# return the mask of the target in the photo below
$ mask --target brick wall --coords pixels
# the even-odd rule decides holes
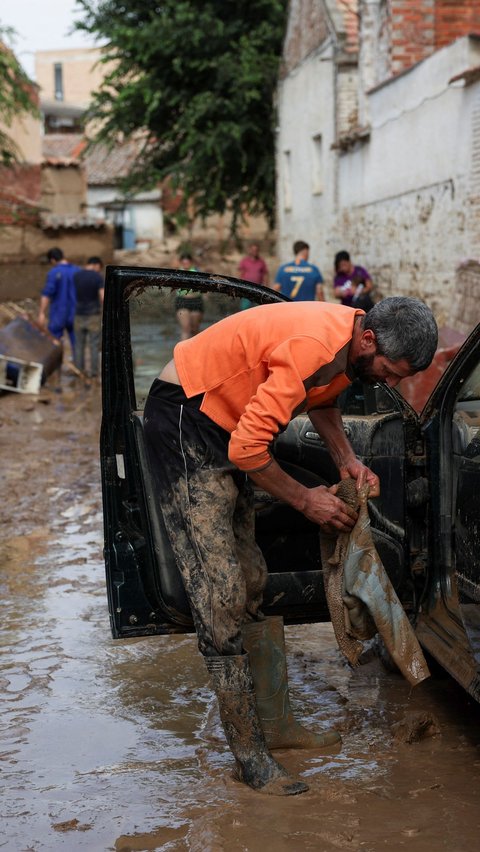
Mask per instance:
[[[480,5],[479,0],[435,0],[435,45],[437,49],[450,43],[461,36],[475,33],[480,35]]]
[[[430,55],[435,48],[435,0],[391,0],[390,4],[391,24],[391,73],[396,74],[411,66]]]
[[[7,167],[0,167],[0,190],[2,195],[14,196],[18,199],[35,204],[40,202],[41,172],[41,168],[40,164],[25,164],[20,163]]]
[[[474,33],[480,34],[480,0],[379,0],[375,13],[378,19],[377,27],[388,31],[390,42],[390,68],[377,76],[378,82],[393,74],[397,74],[429,56],[436,50],[451,43],[460,37]],[[367,14],[368,3],[363,8],[363,14]]]
[[[39,213],[41,170],[40,165],[22,164],[16,164],[9,167],[0,167],[0,226],[37,224],[39,219]]]
[[[39,225],[40,221],[40,211],[38,207],[20,201],[14,196],[0,192],[0,227],[10,226]]]

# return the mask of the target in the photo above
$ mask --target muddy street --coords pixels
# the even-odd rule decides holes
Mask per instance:
[[[309,781],[310,793],[282,800],[255,793],[231,779],[233,760],[224,743],[205,670],[192,635],[115,642],[111,639],[104,583],[101,500],[98,450],[100,391],[64,374],[61,393],[45,387],[38,396],[0,395],[0,439],[2,463],[2,537],[0,543],[2,599],[1,737],[0,754],[2,775],[0,848],[14,852],[50,850],[172,850],[248,850],[254,852],[317,850],[393,850],[471,852],[477,848],[480,825],[480,709],[447,675],[437,674],[413,692],[402,678],[386,673],[377,660],[351,671],[336,646],[329,624],[287,628],[292,700],[300,717],[313,727],[339,726],[344,740],[341,754],[323,758],[311,752],[277,753],[286,767]]]

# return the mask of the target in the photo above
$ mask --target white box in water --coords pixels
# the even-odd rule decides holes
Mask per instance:
[[[23,393],[39,393],[40,389],[43,370],[43,365],[39,363],[26,361],[6,355],[0,355],[0,389]],[[14,372],[17,374],[12,378],[7,378],[7,369],[9,365],[11,368],[10,372]]]

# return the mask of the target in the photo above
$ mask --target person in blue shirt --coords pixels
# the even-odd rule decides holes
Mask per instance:
[[[44,287],[41,294],[38,322],[41,327],[46,327],[46,313],[48,308],[48,330],[55,338],[62,339],[65,330],[68,334],[73,354],[75,350],[74,321],[76,309],[76,293],[74,281],[74,276],[80,269],[65,259],[61,249],[56,247],[47,251],[47,257],[52,267],[48,273]]]
[[[277,272],[273,289],[289,297],[294,301],[324,301],[323,284],[323,277],[318,267],[308,261],[310,248],[305,241],[296,241],[293,246],[294,260],[281,266]]]

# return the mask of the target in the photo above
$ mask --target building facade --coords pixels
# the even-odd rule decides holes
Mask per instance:
[[[99,89],[112,64],[102,62],[102,48],[74,48],[55,51],[38,51],[35,55],[35,71],[40,90],[45,134],[43,144],[44,155],[50,157],[53,149],[65,152],[69,148],[68,137],[74,139],[75,154],[79,167],[83,169],[86,182],[86,199],[84,215],[94,221],[101,219],[109,224],[114,231],[115,248],[133,249],[151,241],[162,240],[164,236],[163,213],[161,201],[162,195],[160,186],[148,192],[126,194],[122,188],[122,183],[139,154],[142,141],[133,139],[117,144],[111,148],[101,145],[86,149],[86,139],[82,145],[82,120],[95,92]]]
[[[278,87],[279,126],[277,152],[278,190],[278,241],[280,258],[288,258],[294,239],[304,239],[311,244],[313,258],[332,279],[334,253],[347,248],[355,261],[367,267],[383,295],[403,294],[423,297],[443,323],[460,322],[464,303],[462,288],[467,280],[471,297],[473,266],[465,276],[465,263],[475,259],[480,233],[480,37],[480,7],[477,3],[399,0],[373,0],[345,3],[338,0],[293,0],[285,45],[283,73]],[[318,17],[316,42],[307,44],[303,53],[291,43],[292,20],[310,20]],[[356,16],[347,19],[347,9]],[[473,316],[472,327],[480,318]]]

